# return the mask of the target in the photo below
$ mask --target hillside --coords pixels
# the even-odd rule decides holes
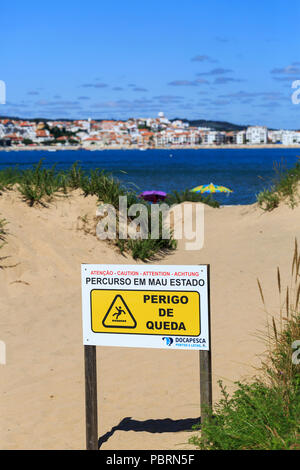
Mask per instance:
[[[177,118],[175,119],[170,120],[173,121],[177,119],[178,119],[184,122],[188,122],[190,126],[197,127],[207,127],[213,129],[217,131],[238,131],[246,129],[248,126],[246,125],[244,126],[231,123],[224,121],[214,121],[202,119],[200,120],[193,120]]]
[[[175,118],[169,120],[172,122],[178,119],[184,122],[188,122],[190,126],[199,127],[208,127],[215,130],[222,131],[237,131],[245,129],[248,126],[244,126],[223,121],[212,121],[203,119],[201,120],[191,120],[184,118]],[[29,119],[25,117],[23,118],[18,117],[14,116],[0,116],[0,120],[2,119],[17,120],[25,120],[31,122],[46,122],[57,121],[66,122],[75,120],[76,119],[58,118],[54,119],[38,117]],[[104,118],[102,119],[93,119],[98,122],[108,119]],[[118,120],[109,118],[109,120],[114,121]],[[118,119],[119,122],[123,120]]]

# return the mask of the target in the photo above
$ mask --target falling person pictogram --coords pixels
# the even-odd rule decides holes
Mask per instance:
[[[133,315],[127,305],[123,297],[119,294],[116,294],[110,306],[103,319],[102,323],[104,327],[109,328],[135,328],[137,325],[136,321]]]
[[[119,320],[119,316],[122,314],[126,315],[126,312],[121,308],[123,307],[119,307],[115,306],[116,311],[117,310],[113,315],[113,317],[116,316],[116,320],[114,321],[118,321]]]

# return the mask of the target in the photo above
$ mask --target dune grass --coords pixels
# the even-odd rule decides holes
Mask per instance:
[[[270,211],[278,207],[281,201],[287,202],[290,207],[294,208],[299,202],[300,164],[298,160],[292,169],[286,169],[282,164],[274,163],[274,176],[271,188],[262,190],[257,196],[257,201],[260,207],[266,211]]]
[[[6,235],[7,233],[6,228],[7,222],[4,218],[0,218],[0,250],[6,243]],[[1,257],[0,255],[0,269],[3,269],[2,262],[6,257]]]
[[[3,218],[0,218],[0,248],[2,247],[5,242],[6,231],[5,226],[7,225],[7,221]]]
[[[10,190],[20,179],[21,177],[21,172],[17,166],[13,167],[10,167],[2,169],[1,168],[0,175],[0,191]]]
[[[51,169],[42,168],[42,163],[41,161],[34,167],[23,171],[20,179],[18,182],[18,189],[30,206],[34,205],[35,203],[44,204],[52,199],[52,197],[60,191],[66,192],[65,177],[64,173],[56,172],[54,165]]]
[[[84,196],[92,195],[97,196],[99,202],[110,204],[115,208],[118,214],[120,196],[127,196],[127,209],[134,204],[141,204],[146,208],[148,216],[148,226],[151,227],[151,204],[140,199],[134,191],[128,189],[117,179],[110,174],[98,168],[86,171],[76,162],[68,170],[57,170],[55,165],[50,168],[43,167],[43,160],[30,168],[22,169],[15,167],[0,170],[0,190],[4,191],[14,189],[20,192],[23,198],[30,206],[39,205],[46,206],[54,197],[66,195],[75,189],[81,189]],[[159,239],[151,238],[151,229],[147,239],[130,239],[124,240],[116,239],[115,243],[122,253],[129,252],[134,258],[146,261],[176,248],[176,241],[172,238],[162,238],[162,221],[160,217],[159,224]],[[202,202],[213,207],[219,207],[219,203],[210,196],[205,197],[186,190],[169,194],[165,202],[170,205],[177,204],[185,201]],[[132,221],[134,217],[128,217],[128,222]]]
[[[20,192],[23,198],[30,206],[39,205],[45,206],[52,200],[54,196],[61,196],[66,195],[71,191],[75,189],[81,189],[84,196],[93,195],[97,196],[99,202],[110,204],[115,208],[118,214],[120,196],[126,196],[127,200],[127,208],[136,203],[142,204],[146,208],[149,221],[151,213],[151,205],[139,198],[134,192],[129,190],[120,183],[116,178],[102,170],[96,169],[85,171],[76,162],[68,170],[57,170],[55,165],[50,168],[44,168],[42,160],[31,168],[21,170],[20,168],[16,167],[0,170],[0,189],[3,191],[15,189]],[[115,243],[122,253],[129,252],[135,259],[148,260],[155,256],[176,248],[176,242],[172,237],[169,239],[158,238],[160,239],[151,239],[151,230],[147,239],[130,239],[122,240],[116,239]],[[134,218],[128,217],[129,222]]]
[[[222,398],[215,404],[212,416],[201,425],[201,434],[194,435],[188,442],[200,449],[213,450],[279,450],[300,449],[300,309],[299,305],[300,297],[300,258],[296,241],[295,244],[290,285],[283,289],[279,267],[277,271],[277,281],[280,303],[280,310],[277,320],[272,315],[267,326],[267,332],[263,334],[267,344],[266,358],[262,362],[258,377],[247,383],[236,382],[236,389],[231,398],[220,380]],[[266,307],[261,283],[258,281],[259,290],[265,309]]]

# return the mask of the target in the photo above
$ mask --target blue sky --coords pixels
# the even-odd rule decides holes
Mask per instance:
[[[209,0],[187,0],[183,2],[166,0],[143,2],[134,0],[106,2],[102,0],[76,1],[65,0],[44,2],[18,0],[1,6],[0,17],[0,36],[1,44],[0,79],[5,81],[7,89],[7,103],[0,106],[0,114],[24,117],[73,118],[120,118],[153,116],[163,110],[167,117],[222,120],[243,124],[262,124],[278,128],[299,128],[300,105],[291,104],[292,82],[300,79],[299,29],[300,2],[292,0]]]

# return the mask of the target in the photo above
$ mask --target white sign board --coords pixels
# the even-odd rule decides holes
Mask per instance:
[[[114,346],[194,350],[209,350],[209,326],[208,269],[207,265],[193,266],[179,265],[98,265],[82,264],[82,301],[83,323],[83,344],[88,345]]]

